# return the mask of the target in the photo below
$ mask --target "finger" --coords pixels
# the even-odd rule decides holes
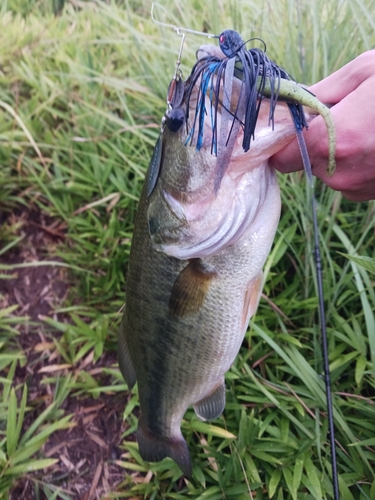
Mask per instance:
[[[309,90],[315,94],[318,98],[318,99],[327,104],[335,104],[342,100],[347,95],[352,92],[367,79],[373,76],[375,63],[375,49],[362,54],[323,80],[310,87]]]
[[[352,179],[364,177],[374,172],[374,168],[368,169],[362,168],[363,173],[357,174],[355,170],[366,164],[373,165],[373,154],[374,148],[373,137],[370,132],[375,114],[375,102],[371,97],[374,92],[375,84],[375,75],[368,78],[354,91],[348,94],[336,105],[331,108],[332,116],[335,123],[336,135],[336,153],[337,169],[332,179],[326,175],[326,167],[328,160],[328,137],[325,125],[321,117],[316,117],[310,122],[308,131],[304,131],[304,135],[314,174],[333,188],[346,191],[345,180],[351,187]],[[271,158],[271,165],[280,171],[286,173],[303,169],[297,142],[293,141],[285,148]]]
[[[374,185],[369,185],[366,189],[366,187],[358,191],[359,190],[346,190],[342,191],[343,196],[349,200],[352,201],[357,202],[361,202],[373,200],[375,199],[375,190]]]
[[[314,169],[314,175],[317,175],[316,172],[326,168],[328,159],[328,136],[326,127],[323,119],[319,115],[309,123],[308,130],[304,130],[304,136],[311,164]],[[288,173],[296,171],[303,170],[303,165],[297,140],[295,139],[283,149],[270,158],[270,165],[283,173]]]

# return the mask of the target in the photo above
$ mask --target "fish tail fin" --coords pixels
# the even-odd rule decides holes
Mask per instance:
[[[187,477],[191,477],[192,473],[192,467],[190,454],[187,444],[182,435],[176,438],[159,436],[150,431],[141,417],[139,421],[137,435],[137,439],[141,456],[145,460],[151,462],[157,462],[167,457],[171,458],[175,461],[182,471]]]

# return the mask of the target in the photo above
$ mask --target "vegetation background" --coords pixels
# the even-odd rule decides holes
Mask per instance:
[[[194,475],[187,481],[171,459],[152,465],[141,461],[133,435],[137,425],[138,402],[136,389],[130,394],[119,373],[116,358],[117,327],[124,300],[125,276],[137,199],[165,107],[165,93],[174,68],[180,40],[173,31],[161,28],[150,21],[150,1],[2,0],[0,7],[0,391],[0,498],[55,499],[126,498],[169,499],[332,499],[332,487],[313,257],[310,194],[303,175],[280,176],[283,209],[277,237],[265,270],[266,284],[258,312],[252,322],[237,361],[227,376],[227,405],[223,416],[211,424],[199,422],[189,410],[182,426],[193,456]],[[320,234],[322,253],[341,499],[375,500],[375,364],[374,203],[352,203],[317,182]],[[375,45],[375,0],[281,0],[274,2],[263,0],[164,0],[168,21],[201,31],[218,33],[227,27],[240,31],[245,39],[261,36],[267,45],[267,53],[301,83],[312,84]],[[187,38],[182,65],[186,75],[194,61],[196,48],[207,41],[192,35]]]

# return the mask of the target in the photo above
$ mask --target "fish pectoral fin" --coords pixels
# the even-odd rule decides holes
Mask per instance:
[[[242,319],[242,328],[247,329],[248,324],[251,317],[253,316],[257,309],[261,295],[263,287],[263,272],[261,271],[257,277],[253,280],[251,282],[245,294],[243,310]]]
[[[124,314],[120,325],[118,345],[118,355],[119,367],[122,374],[130,390],[136,384],[136,373],[134,367],[133,361],[132,361],[126,337],[126,328],[125,323],[126,319]]]
[[[139,420],[137,435],[137,438],[140,454],[143,460],[151,462],[157,462],[162,460],[167,457],[171,458],[175,461],[182,471],[187,477],[191,477],[192,473],[192,465],[189,450],[187,444],[182,435],[177,438],[160,436],[154,434],[148,429],[141,416]]]
[[[226,400],[225,393],[225,385],[223,381],[213,392],[203,399],[194,405],[194,410],[198,418],[205,421],[208,420],[213,420],[221,415],[224,409]]]
[[[205,270],[200,260],[201,259],[192,259],[186,267],[181,272],[177,278],[173,286],[169,302],[169,309],[172,315],[182,317],[188,314],[195,313],[199,311],[206,296],[212,280],[216,275],[216,273]]]

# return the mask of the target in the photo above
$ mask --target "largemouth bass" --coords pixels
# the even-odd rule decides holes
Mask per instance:
[[[283,99],[289,103],[303,103],[321,112],[323,106],[311,94],[295,84],[283,78],[273,82],[266,67],[249,82],[244,68],[227,58],[213,45],[200,48],[197,63],[187,81],[173,82],[176,87],[174,103],[165,115],[165,127],[157,143],[140,199],[136,218],[127,277],[126,304],[120,330],[119,349],[119,365],[130,389],[137,381],[141,409],[137,437],[141,456],[147,461],[158,461],[170,456],[187,476],[191,476],[192,468],[189,451],[180,429],[181,421],[188,407],[192,405],[198,417],[204,420],[216,419],[225,407],[224,377],[238,353],[251,317],[257,309],[263,285],[262,268],[270,251],[280,216],[280,195],[275,173],[268,163],[269,158],[294,138],[295,127],[287,106],[276,99]],[[255,92],[256,118],[250,116],[254,126],[249,128],[249,95]],[[252,137],[251,149],[244,146],[249,130]],[[271,98],[267,102],[260,94],[259,85],[263,85],[262,94]],[[269,126],[270,116],[274,126]]]

